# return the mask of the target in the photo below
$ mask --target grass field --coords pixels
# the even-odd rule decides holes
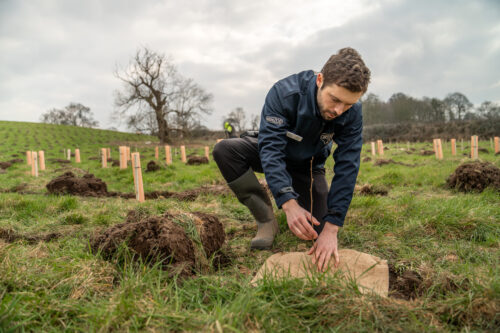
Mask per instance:
[[[49,161],[38,178],[30,177],[30,167],[24,163],[14,164],[0,175],[0,230],[11,230],[23,235],[37,235],[57,232],[64,236],[48,241],[32,242],[25,240],[10,242],[0,239],[0,332],[21,331],[210,331],[222,332],[243,331],[329,331],[352,332],[391,331],[413,332],[430,331],[499,331],[500,320],[500,193],[490,188],[481,193],[461,193],[445,188],[446,178],[462,163],[468,161],[468,141],[457,143],[458,155],[452,158],[449,143],[443,143],[444,159],[439,162],[433,155],[421,156],[420,149],[432,150],[432,142],[412,144],[409,151],[406,144],[389,144],[384,157],[410,165],[389,164],[375,167],[373,160],[361,164],[358,185],[371,184],[388,189],[388,196],[362,196],[355,193],[344,227],[339,235],[339,246],[369,253],[388,260],[395,275],[403,277],[413,273],[415,282],[402,298],[395,289],[389,298],[361,294],[354,286],[342,284],[334,278],[321,277],[305,282],[299,280],[267,281],[253,288],[249,282],[267,257],[278,251],[304,251],[312,245],[295,237],[288,229],[283,212],[276,210],[281,230],[271,251],[249,251],[249,242],[255,233],[252,215],[231,195],[200,195],[193,203],[169,199],[149,200],[144,203],[120,198],[96,198],[48,195],[44,185],[67,170],[80,175],[89,172],[106,182],[110,191],[133,192],[132,172],[114,167],[102,169],[99,160],[91,160],[101,147],[112,147],[112,158],[118,158],[118,145],[127,144],[140,153],[143,166],[154,157],[155,138],[117,132],[28,123],[0,122],[0,162],[25,157],[25,150],[45,150],[46,159],[64,159],[63,149],[81,148],[82,163],[65,165]],[[89,252],[89,237],[95,231],[124,221],[128,211],[134,208],[155,216],[167,212],[200,211],[217,215],[224,225],[227,236],[223,249],[231,259],[228,265],[187,279],[173,277],[158,266],[125,260],[108,261]],[[161,171],[143,174],[145,190],[181,191],[209,184],[225,184],[213,160],[208,165],[185,166],[175,154],[173,166],[165,166],[164,155],[160,154]],[[480,152],[479,160],[490,161],[500,168],[500,157],[493,155],[489,140],[479,142],[490,153]],[[203,146],[187,145],[187,153],[203,154]],[[330,157],[327,163],[327,180],[333,176],[333,162]],[[13,193],[10,189],[23,184],[25,194]],[[362,159],[371,155],[369,145],[364,145]]]

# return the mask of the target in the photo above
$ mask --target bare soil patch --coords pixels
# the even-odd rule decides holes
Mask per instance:
[[[37,235],[32,234],[24,235],[18,233],[12,230],[8,229],[4,229],[0,228],[0,239],[2,239],[8,243],[12,243],[21,240],[28,242],[29,244],[33,244],[37,243],[41,241],[50,241],[58,238],[62,235],[58,233],[48,233]]]
[[[414,299],[422,295],[423,282],[423,278],[418,272],[409,270],[405,271],[402,273],[397,272],[393,264],[389,264],[389,295],[395,298],[410,300],[410,299]]]
[[[500,191],[500,169],[491,163],[487,162],[478,162],[471,162],[460,165],[447,179],[447,185],[449,188],[453,188],[462,192],[482,192],[486,187],[490,186],[499,191]]]
[[[194,165],[207,164],[209,163],[208,159],[204,156],[191,156],[187,161],[187,165]]]
[[[216,216],[198,212],[192,213],[192,224],[186,223],[185,218],[174,214],[166,213],[162,216],[150,217],[145,217],[139,212],[133,211],[128,214],[126,222],[111,227],[98,234],[94,234],[90,240],[91,249],[93,253],[99,252],[108,260],[116,256],[121,244],[124,243],[131,251],[134,259],[141,259],[149,263],[155,263],[161,260],[161,267],[174,273],[178,273],[182,276],[189,276],[194,274],[197,263],[204,262],[221,248],[225,240],[225,235],[222,225]],[[204,251],[196,251],[197,247],[200,241]]]
[[[362,162],[370,162],[372,159],[370,157],[366,157],[362,159]]]
[[[55,159],[51,158],[53,159],[47,159],[47,161],[55,163],[64,164],[68,164],[72,162],[70,160],[60,159]]]
[[[24,160],[19,158],[15,158],[17,159],[12,159],[8,161],[8,162],[12,164],[17,163],[24,163]]]

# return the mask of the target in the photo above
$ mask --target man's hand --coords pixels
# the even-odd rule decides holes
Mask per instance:
[[[291,199],[283,204],[282,208],[285,212],[287,220],[288,225],[291,231],[298,237],[304,240],[310,240],[315,239],[319,236],[311,225],[310,220],[315,225],[320,225],[320,223],[307,211],[300,206],[295,199]]]
[[[314,264],[316,264],[318,271],[322,271],[324,272],[327,268],[330,261],[331,256],[333,253],[335,260],[335,267],[338,267],[339,263],[339,255],[337,245],[337,235],[339,227],[330,223],[326,222],[323,230],[307,254],[313,255],[312,260]]]

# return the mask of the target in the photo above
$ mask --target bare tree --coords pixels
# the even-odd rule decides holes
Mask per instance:
[[[71,103],[63,109],[58,109],[54,108],[41,115],[40,120],[45,123],[79,126],[80,127],[97,127],[99,122],[93,119],[93,115],[89,108],[80,103]]]
[[[227,120],[231,122],[234,125],[238,132],[242,132],[244,129],[246,125],[246,117],[244,109],[241,107],[237,107],[231,111],[227,116]]]
[[[458,120],[462,120],[464,116],[474,105],[469,101],[467,97],[461,93],[456,92],[448,94],[444,101],[449,116],[449,120],[454,120],[457,116]]]
[[[175,130],[182,133],[189,131],[190,127],[198,121],[202,113],[210,113],[209,103],[212,99],[212,95],[207,93],[190,79],[185,78],[181,76],[169,58],[144,47],[137,51],[126,70],[115,71],[115,75],[124,83],[123,91],[116,94],[115,105],[120,109],[119,116],[128,115],[127,125],[137,131],[149,130],[150,134],[156,134],[159,138],[161,143],[170,143],[170,131]],[[130,113],[132,106],[137,108]]]
[[[252,114],[251,117],[250,122],[251,130],[258,130],[260,125],[260,115],[258,114]]]

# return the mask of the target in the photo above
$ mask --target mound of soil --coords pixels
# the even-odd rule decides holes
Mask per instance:
[[[204,156],[203,157],[199,156],[191,156],[187,161],[187,165],[194,165],[207,164],[209,163],[208,159]]]
[[[388,193],[388,189],[382,186],[367,184],[366,184],[362,186],[356,186],[355,190],[361,195],[379,195],[386,196]]]
[[[8,162],[0,162],[0,169],[3,169],[4,170],[12,166],[12,163]]]
[[[362,162],[370,162],[372,159],[370,157],[367,157],[363,158]]]
[[[421,150],[420,153],[420,155],[424,156],[435,155],[435,152],[430,150]]]
[[[12,159],[8,161],[8,162],[12,164],[17,163],[24,163],[24,160],[19,158],[15,159]]]
[[[205,252],[205,258],[199,258],[200,253],[196,251],[196,240],[190,239],[183,227],[182,218],[169,213],[156,217],[144,217],[144,213],[133,211],[128,213],[127,222],[110,227],[99,234],[93,235],[90,240],[91,249],[94,254],[100,251],[104,258],[111,259],[115,256],[121,243],[125,243],[132,252],[134,259],[141,258],[150,263],[161,261],[162,269],[170,269],[183,275],[193,275],[196,262],[205,260],[209,257],[220,249],[225,240],[225,236],[222,225],[216,216],[197,212],[193,213],[195,229]],[[184,225],[192,234],[189,226]]]
[[[447,179],[447,185],[449,188],[453,188],[463,192],[482,192],[486,187],[491,186],[500,192],[500,169],[491,163],[487,162],[481,162],[477,161],[475,162],[465,163],[459,166]]]
[[[69,194],[83,196],[89,196],[96,197],[107,196],[107,185],[100,178],[95,178],[93,174],[86,174],[81,178],[77,177],[71,172],[67,172],[50,181],[46,186],[49,193],[56,194]]]
[[[0,238],[9,243],[12,243],[19,240],[23,240],[29,243],[29,244],[33,244],[37,243],[41,241],[50,241],[59,238],[61,235],[58,233],[50,233],[38,235],[23,235],[19,234],[12,230],[0,228]]]
[[[160,166],[154,161],[153,162],[152,160],[147,163],[147,167],[145,171],[146,172],[154,172],[158,170],[160,170]]]
[[[396,164],[405,166],[410,167],[414,167],[417,165],[407,164],[402,162],[398,162],[391,159],[385,160],[387,159],[377,159],[374,164],[374,166],[380,166],[388,164]]]

